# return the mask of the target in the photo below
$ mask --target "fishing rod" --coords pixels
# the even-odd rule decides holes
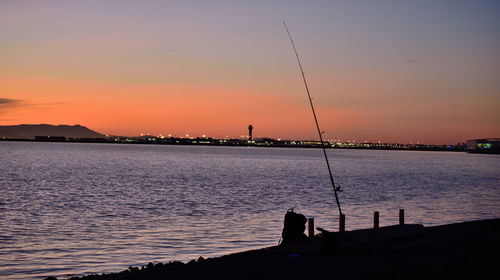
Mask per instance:
[[[318,122],[310,93],[308,86],[302,66],[294,42],[285,22],[283,20],[283,24],[287,33],[296,56],[299,67],[303,80],[309,101],[311,107],[315,122],[317,130],[321,143],[321,145],[326,162],[332,187],[334,191],[336,201],[340,215],[342,215],[342,211],[341,209],[337,191],[334,181],[333,175],[331,169],[326,151],[325,146],[320,128]]]

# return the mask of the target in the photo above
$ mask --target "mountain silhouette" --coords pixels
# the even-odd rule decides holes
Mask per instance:
[[[22,125],[0,126],[0,137],[11,138],[22,138],[24,139],[33,138],[36,136],[63,136],[69,138],[104,138],[105,136],[95,131],[91,130],[86,127],[79,125],[63,125],[35,124],[20,124]]]

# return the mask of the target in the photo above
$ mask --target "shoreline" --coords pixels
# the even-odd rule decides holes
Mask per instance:
[[[277,246],[231,254],[214,258],[193,260],[187,263],[177,261],[164,264],[160,263],[156,264],[151,263],[144,267],[132,267],[119,273],[98,274],[68,278],[72,280],[109,279],[131,280],[136,279],[293,279],[316,278],[360,279],[371,278],[400,279],[456,278],[461,279],[491,279],[500,274],[500,218],[426,227],[415,225],[392,226],[376,229],[353,230],[342,234],[336,233],[339,241],[335,247],[326,246],[314,238],[301,246],[285,247]]]
[[[140,145],[157,145],[180,146],[205,146],[228,147],[247,147],[270,148],[293,148],[316,149],[321,149],[321,143],[307,144],[283,144],[279,143],[267,144],[246,143],[240,140],[234,141],[222,142],[213,141],[209,143],[204,143],[195,138],[193,143],[192,139],[183,139],[172,141],[150,141],[146,140],[140,141],[113,141],[99,138],[95,139],[74,139],[70,138],[60,139],[53,137],[53,139],[40,140],[19,138],[0,138],[0,142],[25,142],[48,143],[86,143],[107,144]],[[418,145],[390,143],[384,143],[379,146],[374,145],[372,146],[343,146],[335,145],[325,146],[326,149],[353,150],[378,150],[387,151],[391,150],[396,151],[426,151],[449,152],[469,152],[465,148],[453,145]],[[233,140],[237,139],[229,139]]]

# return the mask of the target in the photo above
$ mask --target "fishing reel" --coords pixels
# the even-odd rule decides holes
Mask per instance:
[[[339,193],[343,191],[344,190],[340,188],[342,187],[338,184],[336,185],[335,186],[335,191]]]

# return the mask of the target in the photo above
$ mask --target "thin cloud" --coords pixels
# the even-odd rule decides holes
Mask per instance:
[[[49,111],[56,107],[68,105],[70,103],[62,102],[56,102],[38,103],[34,103],[28,102],[24,100],[8,98],[0,98],[0,115],[5,114],[9,111],[21,107],[31,111]],[[1,121],[6,121],[6,119],[2,119]]]
[[[21,106],[25,105],[25,102],[22,100],[7,98],[0,98],[0,114],[10,109],[16,108]]]
[[[23,106],[27,106],[35,108],[44,108],[48,107],[59,106],[67,105],[70,103],[64,102],[59,102],[39,103],[29,103],[24,100],[15,99],[7,98],[0,98],[0,108],[11,108]]]
[[[51,103],[43,103],[39,105],[48,106],[52,106],[67,105],[71,103],[63,102],[55,102]]]
[[[33,103],[29,104],[29,108],[30,110],[39,111],[48,111],[52,110],[57,107],[62,106],[68,105],[70,103],[60,102],[52,102],[50,103]]]
[[[425,63],[425,60],[421,59],[407,59],[404,61],[408,64],[421,64]]]
[[[0,98],[0,106],[16,106],[21,103],[22,103],[22,100],[13,99],[7,98]]]

